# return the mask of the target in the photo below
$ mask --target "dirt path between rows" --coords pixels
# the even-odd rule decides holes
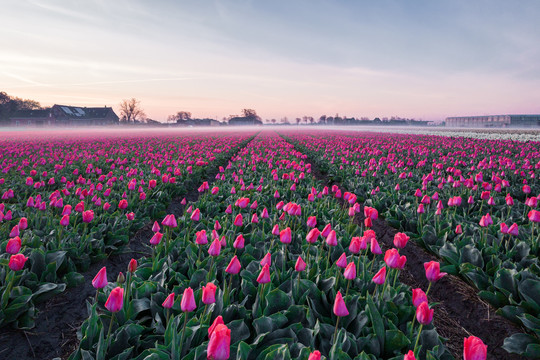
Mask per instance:
[[[504,339],[516,333],[524,332],[520,327],[501,316],[495,314],[495,309],[477,296],[478,290],[466,283],[461,279],[452,275],[448,275],[432,285],[429,295],[430,303],[436,302],[434,317],[434,324],[439,334],[448,340],[444,343],[456,359],[462,359],[464,338],[473,335],[479,337],[488,346],[487,359],[508,360],[519,360],[523,358],[518,355],[508,353],[502,347]],[[425,275],[424,263],[434,260],[442,263],[442,260],[411,241],[399,253],[407,257],[407,262],[404,270],[400,272],[399,280],[412,288],[421,288],[426,291],[429,283]],[[383,219],[379,218],[373,222],[373,228],[383,251],[393,247],[393,238],[398,231],[387,224]],[[347,190],[340,184],[329,180],[327,176],[321,172],[316,162],[308,156],[307,161],[311,163],[312,175],[327,186],[337,185],[343,194]],[[361,203],[361,212],[355,215],[354,222],[360,225],[364,223],[363,205]],[[295,143],[291,141],[298,151],[302,151]],[[343,204],[344,200],[340,197],[339,201]]]
[[[36,306],[39,312],[36,321],[36,327],[30,330],[17,330],[7,327],[0,329],[0,359],[34,360],[39,359],[67,359],[77,348],[79,341],[77,337],[77,332],[83,322],[88,316],[86,302],[95,296],[95,289],[90,282],[102,267],[106,265],[108,281],[113,281],[121,270],[125,275],[130,260],[152,255],[147,244],[153,234],[151,221],[133,235],[122,253],[114,254],[99,262],[92,264],[88,270],[82,274],[85,282],[77,287],[71,288],[47,301]],[[173,199],[167,208],[167,214],[174,214],[177,218],[183,215],[185,206],[181,205],[181,200],[185,197],[188,203],[196,201],[200,195],[197,190],[199,184],[192,184],[182,198]],[[208,170],[206,174],[206,180],[210,184],[214,182],[220,165],[225,166],[231,158],[257,135],[256,134],[231,152],[228,158]],[[156,219],[159,223],[162,219]]]

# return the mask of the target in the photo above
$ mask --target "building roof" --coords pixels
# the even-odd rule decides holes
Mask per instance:
[[[63,116],[68,118],[77,119],[89,119],[106,118],[111,111],[115,117],[116,115],[111,107],[83,107],[60,105],[57,104],[52,107],[60,112]]]

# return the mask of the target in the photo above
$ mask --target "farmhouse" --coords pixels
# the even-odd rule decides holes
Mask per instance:
[[[540,126],[540,115],[490,115],[486,116],[473,116],[451,117],[446,118],[445,122],[445,126],[450,127],[536,127]]]
[[[49,109],[39,110],[24,110],[15,112],[13,116],[10,117],[10,121],[13,126],[77,126],[102,125],[113,125],[119,123],[119,118],[111,107],[82,107],[59,105],[55,105]]]

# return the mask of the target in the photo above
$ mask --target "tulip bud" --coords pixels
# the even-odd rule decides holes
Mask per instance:
[[[19,252],[22,245],[22,241],[21,241],[20,237],[16,236],[16,237],[9,239],[9,240],[6,246],[6,252],[13,255],[18,253]]]
[[[207,285],[203,286],[202,297],[202,302],[205,304],[211,304],[215,303],[216,299],[215,300],[215,295],[217,287],[212,283],[207,283]]]
[[[106,267],[102,267],[98,273],[96,275],[92,281],[92,284],[94,288],[99,289],[104,288],[108,283],[107,278]]]
[[[427,325],[431,323],[433,316],[434,311],[433,309],[429,309],[429,306],[427,302],[423,302],[417,307],[416,312],[416,317],[419,323],[423,325]]]
[[[23,269],[25,262],[29,259],[23,254],[18,254],[14,255],[11,255],[8,265],[10,269],[14,271],[18,271]]]
[[[193,291],[191,287],[187,287],[184,291],[181,302],[181,310],[184,312],[190,312],[196,309],[196,305]]]
[[[174,303],[174,301],[175,293],[171,293],[165,300],[162,304],[163,307],[169,309],[173,307]]]
[[[262,269],[257,279],[257,282],[260,284],[264,284],[270,282],[270,275],[269,268],[269,264],[265,264]]]
[[[484,344],[482,340],[474,336],[467,337],[469,338],[464,338],[464,342],[463,359],[466,360],[485,360],[487,356],[487,345]]]
[[[231,260],[225,271],[230,274],[238,274],[241,268],[241,265],[236,255],[231,259]]]
[[[135,259],[131,259],[128,266],[128,272],[133,273],[136,271],[138,265],[136,260]]]
[[[299,256],[295,265],[295,271],[299,272],[304,271],[306,267],[306,263],[304,261],[301,256]]]
[[[340,291],[338,291],[336,295],[335,302],[334,301],[333,311],[336,316],[341,317],[349,315],[349,312],[343,299]]]
[[[123,284],[125,281],[126,280],[124,274],[121,272],[120,272],[117,277],[117,283],[119,284]]]
[[[379,285],[381,285],[385,282],[386,278],[386,267],[383,267],[376,273],[372,279],[373,282]]]
[[[207,359],[212,360],[225,360],[229,359],[230,355],[231,330],[226,326],[222,324],[218,324],[213,331],[210,337],[210,341],[208,342],[207,353]]]

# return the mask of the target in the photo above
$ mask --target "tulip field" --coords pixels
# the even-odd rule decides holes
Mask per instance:
[[[540,213],[536,208],[540,191],[540,142],[387,133],[308,130],[302,131],[282,128],[211,132],[190,130],[63,133],[47,136],[37,133],[9,133],[0,140],[0,358],[116,359],[266,360],[280,359],[430,360],[539,359],[540,355]],[[78,308],[83,318],[62,324],[48,324],[54,311],[62,311],[62,301],[71,303],[66,309]],[[33,330],[62,327],[61,341]]]

